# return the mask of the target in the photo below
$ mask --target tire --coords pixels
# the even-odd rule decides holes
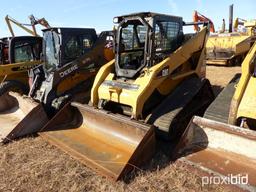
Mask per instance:
[[[22,83],[18,81],[4,81],[4,82],[0,84],[0,96],[1,96],[6,93],[12,91],[18,92],[22,94],[28,94],[29,90],[28,86],[27,86]]]

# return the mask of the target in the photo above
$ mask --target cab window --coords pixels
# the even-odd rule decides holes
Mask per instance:
[[[172,51],[176,49],[178,46],[178,39],[180,26],[178,22],[168,21],[158,21],[156,22],[155,31],[155,42],[156,52],[168,51]]]
[[[65,62],[69,62],[81,56],[91,49],[93,45],[93,42],[92,37],[88,36],[84,36],[79,35],[75,36],[71,36],[65,45],[64,50],[64,58]]]

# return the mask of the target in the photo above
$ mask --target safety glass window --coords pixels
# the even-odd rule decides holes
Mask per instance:
[[[14,50],[15,48],[14,52],[15,62],[19,62],[32,61],[33,59],[33,53],[32,46],[28,43],[20,42],[16,44]]]
[[[119,64],[120,68],[127,69],[137,70],[139,68],[143,65],[144,65],[144,53],[145,45],[147,30],[147,26],[145,26],[138,20],[134,21],[129,22],[129,21],[122,26],[121,31],[119,49],[120,56],[120,60]]]
[[[70,37],[66,44],[64,48],[64,56],[66,61],[68,62],[73,60],[81,56],[91,49],[93,45],[93,42],[91,38],[87,36],[83,36],[79,35],[78,36],[74,36]]]
[[[123,49],[124,51],[129,50],[144,48],[144,45],[146,37],[146,27],[141,24],[141,25],[128,24],[126,27],[122,28],[121,44],[123,45]]]
[[[44,34],[45,53],[45,68],[48,70],[53,70],[57,67],[58,63],[59,44],[59,37],[57,33],[49,31]]]
[[[158,21],[156,22],[155,31],[155,43],[156,51],[165,51],[172,50],[176,49],[178,42],[179,29],[180,27],[178,22],[164,21]]]

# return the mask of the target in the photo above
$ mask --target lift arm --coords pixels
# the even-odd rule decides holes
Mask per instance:
[[[46,28],[50,28],[50,27],[49,23],[45,20],[45,18],[40,19],[36,19],[33,15],[30,15],[29,18],[31,22],[31,24],[23,24],[10,17],[8,14],[5,18],[6,22],[10,32],[14,38],[15,35],[11,24],[12,23],[16,25],[24,30],[28,33],[34,36],[39,36],[36,31],[35,25],[39,24],[45,27]],[[30,26],[32,27],[32,30],[27,27]]]

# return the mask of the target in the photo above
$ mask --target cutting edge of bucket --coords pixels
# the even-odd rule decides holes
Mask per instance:
[[[203,171],[216,174],[222,177],[231,174],[247,174],[249,178],[248,181],[248,185],[239,185],[240,188],[253,189],[255,190],[256,182],[256,170],[255,166],[256,160],[256,135],[255,131],[246,129],[231,125],[195,116],[190,122],[187,128],[175,150],[173,155],[175,159],[184,159]]]

